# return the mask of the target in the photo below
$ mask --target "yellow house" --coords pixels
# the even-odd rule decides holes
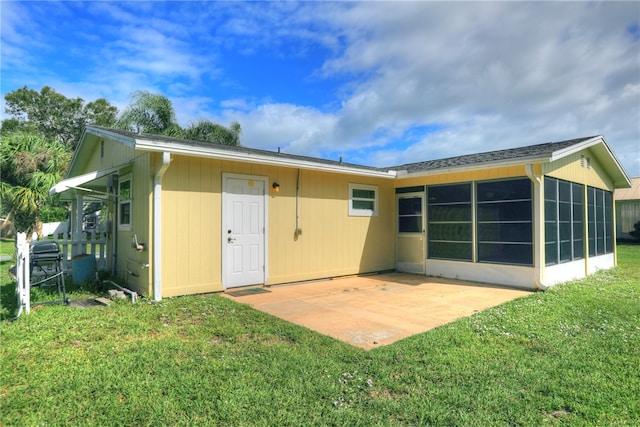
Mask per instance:
[[[101,226],[110,233],[110,271],[130,288],[157,300],[169,296],[222,291],[236,287],[259,284],[270,285],[389,270],[540,289],[615,265],[613,189],[630,187],[630,180],[602,136],[584,138],[385,168],[370,167],[241,147],[232,147],[89,126],[76,150],[67,177],[50,190],[72,202],[72,228],[81,234],[82,205],[89,199],[103,199],[107,213]]]

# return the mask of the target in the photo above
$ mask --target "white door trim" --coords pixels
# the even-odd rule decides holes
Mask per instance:
[[[425,192],[412,192],[410,193],[402,193],[396,194],[395,202],[396,228],[396,258],[395,262],[397,271],[419,274],[426,274],[426,255],[427,251],[426,218],[427,213],[426,196]],[[421,202],[421,219],[420,230],[416,232],[400,232],[399,227],[400,227],[399,218],[400,214],[399,209],[399,201],[406,198],[420,198]],[[420,263],[401,262],[399,260],[400,238],[420,240],[421,245]]]
[[[227,178],[237,179],[259,181],[264,183],[263,207],[264,233],[264,240],[263,244],[264,256],[264,283],[268,283],[268,210],[268,186],[269,178],[265,176],[228,173],[223,172],[222,177],[221,220],[222,227],[221,232],[221,256],[222,280],[223,290],[227,290],[227,245],[225,245],[225,239],[229,228],[227,222],[227,218],[225,209],[228,195],[227,182]]]

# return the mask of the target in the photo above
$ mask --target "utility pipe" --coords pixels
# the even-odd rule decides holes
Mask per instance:
[[[299,189],[300,173],[300,169],[297,169],[296,191],[296,223],[295,232],[296,236],[300,235],[302,231],[301,230],[299,226]]]
[[[153,293],[154,300],[159,302],[162,298],[162,274],[161,270],[162,246],[162,181],[163,176],[169,166],[171,159],[171,154],[168,152],[162,152],[162,160],[154,175],[153,204]]]
[[[534,184],[534,285],[537,290],[546,290],[549,286],[543,279],[544,257],[544,248],[542,234],[544,221],[544,195],[541,177],[537,176],[534,171],[532,164],[525,164],[525,170],[527,175]]]

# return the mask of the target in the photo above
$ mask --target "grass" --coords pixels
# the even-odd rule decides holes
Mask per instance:
[[[49,305],[11,322],[1,322],[0,424],[4,426],[55,425],[516,425],[639,425],[640,413],[640,246],[619,246],[619,267],[586,279],[554,287],[547,292],[533,294],[399,342],[367,352],[278,319],[217,295],[180,297],[159,302],[115,303],[108,307],[84,310]]]
[[[4,239],[0,239],[0,255],[4,255],[13,256],[15,255],[16,248],[15,247],[15,241],[12,239],[6,239],[2,238]]]

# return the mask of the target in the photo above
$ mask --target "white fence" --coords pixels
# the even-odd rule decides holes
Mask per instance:
[[[72,255],[81,254],[90,254],[94,256],[96,260],[96,271],[106,271],[108,267],[107,249],[108,241],[106,233],[92,232],[83,234],[82,238],[76,239],[67,233],[63,233],[55,235],[44,236],[39,240],[35,234],[31,242],[27,241],[26,237],[26,233],[17,233],[16,258],[16,270],[17,284],[16,288],[18,301],[18,317],[23,310],[28,314],[30,309],[31,265],[30,255],[31,247],[38,242],[47,241],[56,241],[62,254],[61,267],[62,271],[66,274],[72,274]]]
[[[39,239],[34,235],[30,245],[44,241],[54,241],[58,243],[62,254],[62,270],[66,273],[71,273],[72,269],[72,259],[73,255],[84,254],[92,254],[96,259],[96,270],[101,271],[108,270],[107,247],[108,241],[106,233],[94,232],[83,233],[80,238],[76,238],[69,233],[61,233],[44,236]]]

